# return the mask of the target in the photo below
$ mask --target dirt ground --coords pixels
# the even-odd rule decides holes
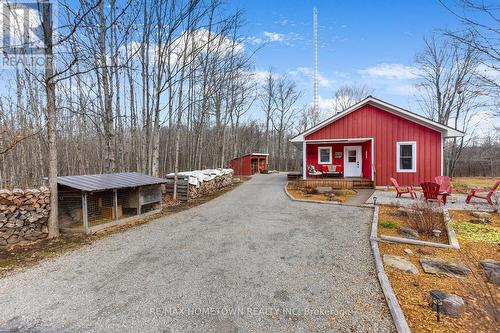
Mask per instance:
[[[185,202],[176,201],[166,198],[164,201],[166,204],[162,212],[138,219],[127,224],[108,228],[91,235],[87,235],[79,233],[75,234],[61,234],[59,238],[42,240],[34,243],[22,244],[17,244],[11,247],[0,248],[0,277],[4,276],[13,270],[32,266],[42,260],[58,256],[69,251],[75,250],[107,235],[120,232],[155,219],[189,209],[209,201],[231,190],[241,183],[236,182],[220,191],[198,198]],[[243,182],[250,178],[244,178]]]

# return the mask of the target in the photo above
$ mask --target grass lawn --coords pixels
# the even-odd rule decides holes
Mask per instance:
[[[499,179],[491,177],[458,177],[453,179],[452,184],[453,188],[453,192],[458,193],[466,194],[469,192],[469,188],[491,188],[495,183]]]

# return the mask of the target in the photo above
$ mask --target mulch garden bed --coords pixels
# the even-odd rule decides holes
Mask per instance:
[[[493,298],[498,306],[500,300],[500,288],[490,283],[486,282],[486,278],[479,262],[484,259],[500,259],[500,248],[499,244],[479,243],[469,243],[461,244],[462,249],[458,251],[450,249],[442,249],[402,244],[392,244],[379,242],[379,247],[382,255],[387,254],[403,256],[419,268],[419,274],[411,274],[385,266],[385,271],[388,276],[410,328],[415,332],[495,332],[499,324],[485,312],[484,308],[489,307],[487,299]],[[441,321],[437,322],[436,313],[429,305],[429,295],[432,290],[439,290],[449,294],[457,294],[465,300],[465,313],[458,317],[441,316]],[[465,263],[473,272],[466,278],[454,278],[442,275],[437,275],[424,273],[419,262],[421,256],[437,258],[452,261],[459,261]],[[409,249],[415,254],[411,255],[405,254],[404,249]]]
[[[357,194],[356,190],[346,189],[332,190],[333,196],[329,197],[327,194],[319,193],[313,188],[304,188],[298,187],[293,184],[288,184],[287,189],[288,193],[295,199],[302,200],[330,201],[333,201],[342,203],[346,201]]]
[[[497,332],[500,324],[500,286],[489,282],[480,263],[481,260],[489,259],[500,260],[500,242],[484,241],[471,241],[470,239],[482,239],[481,235],[472,237],[469,233],[465,238],[461,228],[455,228],[460,244],[460,250],[436,248],[425,246],[379,242],[379,248],[383,258],[383,254],[402,256],[416,266],[419,271],[416,275],[383,265],[408,323],[413,332]],[[465,312],[457,318],[443,315],[438,323],[436,313],[430,306],[430,293],[433,289],[449,294],[459,295],[465,302]],[[421,257],[464,263],[472,272],[466,277],[452,277],[440,274],[433,274],[425,273],[419,261]],[[395,207],[380,206],[379,229],[384,234],[391,232],[380,226],[385,219],[405,226],[405,218],[392,214]],[[450,211],[450,215],[454,224],[467,222],[473,217],[469,211]],[[488,226],[495,229],[499,228],[500,217],[497,213],[490,215]]]
[[[383,235],[399,237],[406,237],[399,232],[399,227],[411,228],[408,217],[399,213],[398,207],[385,205],[379,205],[379,212],[378,235]],[[436,216],[439,224],[438,228],[442,231],[439,237],[432,235],[419,233],[418,240],[439,243],[448,244],[449,242],[444,221],[440,213],[436,213],[441,216]]]

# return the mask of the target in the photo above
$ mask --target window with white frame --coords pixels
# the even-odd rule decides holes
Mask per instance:
[[[318,147],[318,164],[331,164],[332,162],[332,147]]]
[[[416,142],[397,142],[397,172],[416,172]]]

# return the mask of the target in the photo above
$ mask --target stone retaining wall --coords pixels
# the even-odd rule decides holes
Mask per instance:
[[[50,194],[48,188],[42,187],[38,189],[29,189],[0,190],[0,246],[5,246],[27,241],[31,242],[40,239],[46,238],[48,234],[48,228],[47,223],[50,210]]]

